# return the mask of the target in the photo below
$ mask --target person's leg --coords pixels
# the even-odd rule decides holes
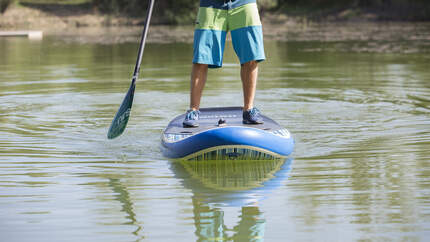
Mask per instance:
[[[262,124],[264,121],[258,109],[254,108],[254,100],[256,89],[258,70],[258,62],[265,60],[262,29],[261,23],[258,12],[257,4],[253,2],[238,6],[230,11],[228,17],[229,25],[231,32],[232,41],[234,49],[241,63],[241,78],[243,86],[244,103],[243,110],[243,123],[248,124]]]
[[[199,127],[199,113],[200,102],[207,76],[208,68],[220,68],[222,65],[223,54],[227,30],[227,10],[224,9],[227,3],[216,0],[205,0],[200,2],[200,6],[195,27],[194,38],[194,43],[193,64],[190,85],[190,109],[186,114],[183,124],[184,127]]]
[[[205,84],[207,78],[208,66],[207,64],[200,64],[194,63],[192,66],[191,80],[190,87],[190,110],[199,110],[201,97]]]
[[[199,113],[200,102],[202,94],[205,84],[207,78],[208,66],[207,64],[203,64],[193,63],[192,68],[190,84],[190,105],[189,109],[186,114],[185,118],[183,122],[184,127],[198,127],[199,125],[198,121],[200,112]]]
[[[241,65],[241,77],[243,89],[244,105],[243,107],[244,111],[249,110],[253,108],[255,94],[258,74],[258,65],[257,61],[250,61]]]
[[[262,118],[258,109],[254,108],[254,100],[256,89],[257,80],[258,74],[258,61],[250,61],[241,65],[241,75],[243,90],[244,103],[243,110],[243,123],[248,124],[260,124],[264,123],[263,118]]]

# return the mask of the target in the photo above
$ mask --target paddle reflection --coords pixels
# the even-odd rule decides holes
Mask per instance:
[[[189,189],[194,193],[192,194],[194,219],[198,241],[217,240],[252,241],[259,241],[264,239],[265,221],[263,215],[258,206],[258,202],[268,197],[270,193],[281,185],[284,180],[288,177],[292,160],[279,160],[250,161],[234,160],[200,161],[171,161],[171,167],[175,174],[181,181],[185,188]],[[225,225],[233,213],[239,214],[234,217],[234,226],[231,228]],[[232,213],[231,209],[237,209]]]
[[[136,226],[136,228],[132,233],[136,236],[140,237],[141,240],[145,236],[141,235],[140,235],[143,230],[143,226],[138,222],[136,218],[136,214],[134,211],[134,205],[132,201],[129,193],[126,186],[122,184],[120,179],[114,178],[109,178],[109,185],[115,193],[115,200],[119,201],[121,205],[121,212],[124,212],[128,221],[123,224],[128,225],[132,225]]]

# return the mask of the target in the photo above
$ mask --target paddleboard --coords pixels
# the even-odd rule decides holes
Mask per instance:
[[[185,160],[261,160],[285,158],[292,153],[294,146],[294,140],[289,131],[267,116],[263,115],[264,124],[251,125],[242,123],[242,107],[218,107],[214,108],[204,108],[200,109],[199,126],[194,128],[184,127],[182,123],[186,114],[182,114],[174,118],[165,129],[162,135],[162,150],[164,155],[169,158]]]

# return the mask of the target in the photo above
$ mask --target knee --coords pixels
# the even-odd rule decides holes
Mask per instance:
[[[207,64],[193,63],[193,67],[196,69],[200,70],[204,70],[208,68],[208,65]]]
[[[252,68],[250,69],[255,68],[258,66],[258,62],[254,60],[252,61],[250,61],[242,64],[242,66],[246,68]]]

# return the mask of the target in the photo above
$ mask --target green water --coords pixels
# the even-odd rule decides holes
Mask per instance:
[[[147,44],[130,120],[125,133],[118,139],[106,140],[107,130],[129,86],[137,52],[137,44],[82,44],[68,43],[48,37],[38,43],[22,38],[0,38],[0,241],[198,241],[218,240],[246,241],[426,241],[430,235],[430,50],[424,48],[415,53],[363,53],[346,50],[348,46],[358,46],[363,42],[334,42],[300,41],[284,42],[266,41],[267,61],[261,64],[256,104],[260,110],[290,130],[296,141],[296,148],[290,160],[263,163],[253,162],[178,163],[167,160],[160,153],[160,134],[169,121],[187,109],[190,65],[192,45],[187,43]],[[232,106],[243,105],[239,69],[232,47],[228,45],[223,68],[210,71],[202,106]]]

